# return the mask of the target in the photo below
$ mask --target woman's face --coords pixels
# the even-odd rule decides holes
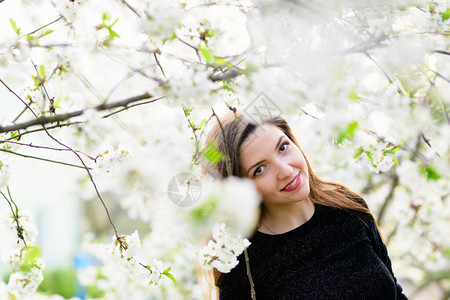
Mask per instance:
[[[283,204],[301,201],[307,198],[310,190],[309,183],[309,175],[305,159],[302,153],[296,145],[276,126],[270,124],[266,124],[257,127],[253,133],[249,135],[241,146],[240,154],[241,176],[251,178],[255,183],[258,190],[261,194],[263,198],[263,202],[270,205]]]

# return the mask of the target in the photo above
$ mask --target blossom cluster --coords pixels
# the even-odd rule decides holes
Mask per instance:
[[[119,162],[123,161],[126,157],[130,155],[130,153],[126,147],[122,144],[119,144],[116,150],[110,147],[106,150],[97,156],[95,160],[95,169],[94,169],[97,174],[113,174]]]
[[[13,271],[9,278],[7,289],[8,293],[19,299],[23,299],[31,295],[35,294],[38,287],[43,279],[44,262],[39,256],[39,248],[35,246],[36,237],[38,233],[37,229],[33,223],[29,214],[19,210],[18,215],[14,216],[11,212],[2,212],[2,224],[7,233],[7,237],[3,242],[7,246],[1,255],[2,262]]]
[[[372,144],[368,146],[366,145],[363,151],[367,157],[368,167],[370,171],[375,173],[384,172],[388,171],[394,164],[398,164],[398,161],[394,154],[401,148],[395,147],[387,143],[378,141],[377,143]]]
[[[163,262],[156,259],[153,260],[152,264],[148,265],[144,265],[137,260],[138,255],[141,248],[141,244],[137,229],[133,234],[120,236],[112,236],[113,242],[111,246],[107,248],[107,250],[113,259],[118,263],[121,268],[132,280],[136,280],[147,286],[158,286],[162,276],[166,271],[163,267]]]
[[[215,268],[223,273],[229,273],[239,262],[237,258],[251,243],[246,239],[241,237],[241,235],[234,235],[228,232],[225,223],[215,225],[212,231],[213,239],[208,241],[208,244],[201,249],[198,254],[199,263],[203,269],[208,270]]]

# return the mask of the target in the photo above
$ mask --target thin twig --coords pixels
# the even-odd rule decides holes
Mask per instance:
[[[157,98],[147,101],[131,105],[129,105],[117,111],[115,111],[109,114],[103,116],[102,118],[107,118],[113,115],[121,112],[130,108],[136,107],[142,105],[148,104],[168,97],[164,96],[163,96],[158,98]]]
[[[390,84],[394,83],[393,82],[392,80],[385,70],[371,57],[373,56],[370,56],[366,51],[362,52],[376,65],[385,76]]]
[[[103,101],[104,102],[106,102],[106,100],[97,90],[91,83],[83,74],[78,74],[77,72],[76,77],[80,79],[80,80],[91,93],[97,98]]]
[[[49,111],[52,113],[55,113],[54,100],[53,98],[50,98],[46,88],[44,84],[45,79],[44,78],[40,78],[40,76],[39,72],[35,63],[31,60],[31,61],[39,79],[43,81],[40,81],[39,84],[39,89],[40,87],[45,103],[45,100],[46,96],[48,100],[50,105]]]
[[[0,144],[5,143],[14,144],[22,146],[26,146],[28,147],[41,149],[59,151],[71,151],[68,149],[56,148],[44,146],[34,145],[32,143],[26,144],[28,143],[23,143],[10,140],[0,140]],[[76,150],[78,152],[93,160],[95,160],[96,159],[92,157],[87,154],[83,153],[82,151]]]
[[[202,62],[202,61],[198,48],[192,45],[178,37],[176,38],[184,44],[195,50],[197,56],[200,62]]]
[[[29,158],[33,159],[40,160],[57,164],[65,165],[67,166],[85,169],[85,167],[84,166],[76,165],[59,161],[48,159],[43,158],[34,156],[28,155],[23,154],[8,150],[4,149],[0,149],[0,151],[11,154],[20,156],[25,158]],[[91,169],[90,167],[89,169]]]
[[[252,300],[256,300],[256,294],[254,286],[254,284],[251,273],[249,261],[249,257],[248,254],[247,249],[244,249],[244,253],[245,257],[246,267],[247,275],[249,279],[251,291],[251,296]]]
[[[219,118],[216,114],[213,108],[211,108],[213,113],[213,116],[215,116],[221,129],[223,141],[224,150],[226,158],[225,159],[226,168],[227,172],[227,176],[232,176],[232,171],[230,162],[230,158],[228,150],[225,132],[222,124]]]
[[[27,34],[28,35],[34,34],[35,33],[40,30],[45,28],[46,27],[47,27],[52,24],[57,22],[58,21],[64,17],[62,16],[60,16],[60,17],[53,21],[33,31]]]
[[[11,123],[15,123],[27,110],[26,106],[12,121]],[[30,100],[29,105],[31,105],[32,101],[33,100]]]
[[[192,161],[193,164],[197,164],[198,159],[200,156],[201,152],[198,148],[198,143],[196,143],[196,151],[193,156]],[[200,141],[205,131],[205,129],[210,120],[214,117],[213,113],[208,119],[203,126],[203,127],[198,138],[198,141]]]
[[[8,186],[7,188],[9,199],[5,196],[3,192],[0,191],[0,193],[5,199],[8,203],[10,207],[14,220],[16,224],[16,230],[18,238],[22,240],[26,248],[27,246],[25,239],[23,235],[23,231],[24,231],[23,227],[20,225],[19,220],[18,208],[14,201],[13,202],[9,188]],[[13,208],[11,204],[12,203],[15,207],[15,211]],[[20,241],[16,242],[19,243],[19,242]]]
[[[109,100],[112,95],[117,88],[124,82],[133,76],[134,74],[130,72],[131,73],[126,74],[122,79],[120,79],[118,83],[110,90],[105,98],[107,99],[105,100]]]
[[[25,135],[32,133],[34,133],[44,131],[44,129],[42,128],[37,128],[37,129],[26,131],[18,134],[7,139],[8,140],[18,139]],[[55,125],[46,127],[46,129],[50,130],[50,129],[66,127],[74,125],[77,125],[85,123],[85,122],[78,121],[76,122],[75,122],[60,124]]]
[[[64,43],[61,43],[57,44],[48,44],[44,45],[40,44],[30,44],[30,47],[37,48],[41,48],[48,49],[57,48],[62,47],[60,48],[73,47],[74,45],[75,44]]]
[[[167,78],[162,67],[155,51],[153,54],[156,62],[160,69],[164,77]]]
[[[139,17],[141,17],[141,16],[137,11],[137,10],[130,5],[127,1],[123,0],[121,0],[122,3],[126,5],[124,6],[126,6],[134,13]]]

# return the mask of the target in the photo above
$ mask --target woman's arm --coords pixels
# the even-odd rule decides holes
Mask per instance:
[[[375,252],[379,257],[391,274],[393,278],[396,285],[397,291],[397,299],[407,299],[406,295],[403,294],[403,290],[393,273],[392,268],[391,261],[389,257],[387,249],[381,237],[377,226],[375,222],[371,216],[369,223],[369,227],[371,232],[371,237],[373,248]]]

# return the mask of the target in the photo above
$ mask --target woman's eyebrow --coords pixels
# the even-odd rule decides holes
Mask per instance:
[[[284,136],[285,135],[281,136],[280,136],[276,145],[275,150],[276,151],[278,149],[279,145],[281,142]]]
[[[265,161],[266,160],[262,160],[254,164],[249,167],[246,173],[246,177],[247,176],[250,170],[254,167]],[[275,150],[275,152],[278,148],[284,137],[284,135],[282,136],[280,136],[276,145]]]

